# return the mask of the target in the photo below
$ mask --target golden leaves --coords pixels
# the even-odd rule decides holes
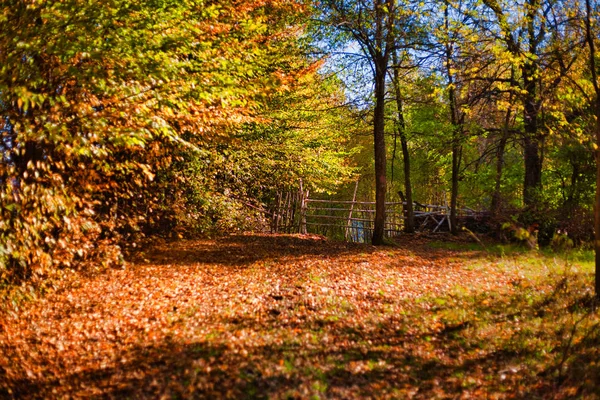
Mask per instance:
[[[325,241],[307,236],[243,235],[215,239],[163,243],[143,251],[138,262],[100,275],[72,277],[69,284],[42,300],[29,303],[15,315],[3,315],[0,336],[0,382],[11,394],[26,393],[33,396],[100,397],[117,393],[133,397],[159,397],[165,393],[185,397],[245,396],[250,389],[275,398],[290,396],[361,397],[372,395],[391,398],[400,393],[453,396],[463,393],[505,393],[518,385],[517,374],[505,372],[520,362],[505,366],[494,362],[496,346],[520,334],[524,321],[511,323],[504,339],[493,324],[480,325],[486,311],[504,304],[486,297],[486,293],[517,290],[507,283],[514,276],[491,265],[480,268],[465,268],[467,260],[480,257],[476,252],[463,253],[432,248],[417,240],[409,242],[409,247],[385,249]],[[468,285],[463,298],[456,295],[456,287]],[[481,295],[486,300],[476,308],[468,308]]]

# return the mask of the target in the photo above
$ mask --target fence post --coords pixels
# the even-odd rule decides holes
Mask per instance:
[[[351,202],[348,218],[346,230],[345,235],[345,240],[348,241],[350,236],[351,236],[351,228],[353,209],[356,201],[356,197],[359,184],[359,180],[357,178],[353,195],[352,204]]]
[[[448,205],[446,193],[444,195],[444,202],[446,218],[448,223],[449,231],[450,232],[452,232],[452,224],[450,216],[450,209]]]
[[[303,187],[303,182],[300,178],[300,189],[299,193],[300,197],[300,207],[299,230],[299,234],[306,234],[307,232],[306,210],[307,206],[308,198],[309,191],[304,192]]]
[[[280,211],[281,199],[282,195],[280,191],[278,189],[276,193],[276,198],[275,205],[273,209],[272,219],[271,226],[271,232],[274,233],[278,233],[278,228],[280,216]]]

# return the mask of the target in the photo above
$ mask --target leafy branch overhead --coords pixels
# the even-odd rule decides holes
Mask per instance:
[[[274,123],[281,118],[269,110],[278,105],[292,110],[303,105],[292,97],[301,89],[313,96],[323,87],[325,101],[334,106],[340,101],[316,74],[316,60],[311,60],[301,24],[308,9],[298,2],[159,1],[134,4],[124,1],[94,4],[77,1],[28,4],[8,1],[3,5],[0,62],[0,109],[3,120],[0,174],[2,207],[0,272],[5,280],[37,278],[56,272],[55,267],[97,261],[104,248],[112,247],[102,264],[117,261],[120,250],[114,244],[130,245],[139,235],[166,230],[211,229],[202,220],[228,214],[227,207],[240,211],[235,199],[225,196],[214,204],[225,172],[213,169],[227,147],[235,150],[232,161],[246,158],[253,151],[238,144],[246,132],[256,131],[262,147],[271,146],[259,132],[269,130],[296,136],[297,145],[285,139],[277,157],[291,174],[280,179],[314,176],[311,184],[324,189],[348,176],[344,152],[339,150],[345,135],[332,121],[327,131],[309,122],[314,116],[298,113],[293,127]],[[244,201],[259,203],[279,182],[271,180],[270,160],[254,161],[244,168],[264,170],[264,182],[244,182],[245,187],[232,187]],[[306,146],[315,146],[325,162],[307,165]],[[294,133],[302,130],[321,131],[306,138]],[[232,171],[235,180],[242,179],[239,173]],[[183,218],[194,213],[194,221]]]

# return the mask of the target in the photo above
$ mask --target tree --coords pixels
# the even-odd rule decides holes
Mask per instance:
[[[372,70],[374,86],[373,93],[374,100],[373,121],[373,136],[376,189],[376,205],[373,237],[371,242],[375,245],[383,245],[385,220],[386,178],[385,116],[386,78],[390,60],[394,47],[394,36],[396,9],[396,4],[395,0],[352,1],[324,0],[317,3],[318,7],[324,10],[324,21],[328,27],[346,34],[360,45],[363,55],[368,58]]]
[[[450,125],[449,140],[451,151],[450,227],[451,234],[458,234],[458,215],[457,211],[459,191],[459,183],[462,174],[461,165],[463,161],[463,143],[466,136],[467,111],[481,99],[481,94],[487,87],[480,88],[473,84],[472,75],[468,70],[483,70],[482,61],[476,56],[480,37],[475,34],[476,30],[473,26],[473,19],[468,10],[472,7],[472,3],[468,1],[456,1],[444,0],[441,6],[442,15],[433,12],[431,17],[436,18],[434,25],[438,25],[432,34],[432,55],[439,65],[440,73],[445,79],[445,93]]]
[[[595,116],[595,142],[596,172],[596,191],[594,212],[595,218],[595,241],[594,245],[595,253],[595,292],[597,297],[600,297],[600,86],[598,80],[598,72],[596,62],[597,55],[595,40],[596,36],[593,32],[592,27],[593,22],[591,0],[585,0],[585,34],[586,42],[589,48],[589,66],[592,84],[594,89],[595,96],[591,105]]]
[[[452,174],[451,178],[450,229],[451,233],[455,235],[458,233],[457,208],[458,188],[460,168],[462,153],[461,137],[463,136],[463,117],[459,115],[458,104],[456,90],[456,85],[453,71],[454,67],[454,39],[450,32],[449,9],[450,5],[448,0],[444,4],[444,36],[445,54],[444,61],[448,86],[447,89],[450,114],[450,120],[452,128],[452,135],[451,139],[452,147]]]
[[[526,206],[534,207],[542,188],[542,174],[543,150],[545,134],[540,117],[544,99],[555,89],[574,62],[565,56],[570,50],[569,43],[552,48],[553,42],[558,43],[562,25],[568,18],[563,7],[553,1],[537,0],[527,0],[516,7],[496,0],[484,0],[483,2],[495,20],[493,27],[489,30],[496,33],[503,44],[508,56],[506,61],[514,64],[519,73],[512,81],[522,107],[523,131],[522,138],[525,172],[524,179],[523,200]],[[559,76],[554,76],[548,83],[544,74],[548,70],[559,70]]]
[[[400,199],[406,203],[406,211],[404,225],[404,231],[407,233],[414,233],[415,229],[415,224],[411,178],[410,155],[406,131],[406,125],[405,121],[403,100],[401,92],[401,86],[399,70],[401,68],[400,61],[398,54],[398,49],[395,49],[392,55],[393,59],[393,71],[392,82],[395,96],[396,108],[396,135],[400,138],[403,161],[404,183],[405,196]],[[396,144],[394,141],[394,153],[395,155]],[[393,159],[392,157],[392,174],[393,172]],[[397,139],[395,134],[394,140]]]
[[[156,214],[169,191],[160,184],[176,185],[188,178],[189,169],[171,170],[173,178],[169,183],[155,179],[186,158],[204,162],[202,144],[234,141],[237,126],[259,120],[259,111],[266,97],[287,90],[287,86],[305,67],[291,53],[302,32],[299,28],[307,10],[298,2],[281,1],[259,2],[250,0],[186,1],[156,0],[140,3],[117,1],[94,4],[78,0],[70,0],[46,4],[3,1],[0,16],[0,116],[3,121],[0,174],[0,281],[43,278],[60,273],[59,266],[108,264],[119,261],[124,237],[132,242],[143,233],[143,228],[158,220],[173,221],[177,206],[161,217]]]

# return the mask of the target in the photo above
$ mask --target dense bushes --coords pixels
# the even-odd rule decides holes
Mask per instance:
[[[289,95],[296,85],[335,101],[335,90],[325,89],[303,47],[301,25],[305,10],[299,3],[283,1],[184,1],[156,0],[139,3],[118,0],[94,4],[77,0],[40,4],[9,0],[1,2],[0,24],[0,115],[2,119],[0,147],[0,282],[40,282],[67,267],[111,265],[121,260],[121,244],[131,245],[146,234],[176,235],[248,227],[255,223],[253,208],[243,206],[250,199],[259,199],[276,181],[267,156],[256,158],[239,144],[241,131],[261,132],[279,119],[268,107],[276,100],[290,109],[298,103]],[[280,160],[293,175],[302,176],[303,150],[316,136],[323,153],[339,166],[324,175],[344,175],[344,155],[338,148],[344,134],[298,137],[298,147],[278,147]],[[260,155],[260,146],[271,149],[277,135],[293,135],[292,128],[280,125],[272,137],[257,136],[253,149]],[[309,116],[300,116],[300,122],[309,120]]]

